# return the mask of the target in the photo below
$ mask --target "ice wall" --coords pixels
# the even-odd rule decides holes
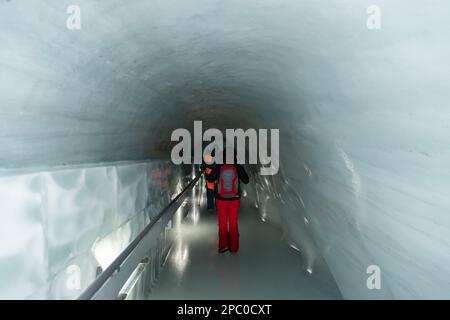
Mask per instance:
[[[92,281],[101,270],[105,269],[151,220],[157,214],[168,204],[173,196],[178,194],[185,185],[185,178],[181,167],[177,167],[167,162],[141,162],[143,163],[112,164],[78,168],[66,168],[55,171],[6,175],[0,176],[1,211],[0,238],[0,299],[75,299]]]
[[[193,120],[203,120],[205,127],[230,128],[280,128],[281,176],[259,181],[260,195],[279,195],[270,199],[267,219],[288,227],[287,232],[303,253],[301,237],[308,235],[308,247],[318,248],[309,255],[324,256],[345,298],[449,298],[450,259],[449,172],[446,168],[450,162],[449,57],[450,4],[445,0],[279,0],[210,0],[146,0],[122,1],[78,0],[82,15],[82,30],[68,30],[66,8],[72,1],[47,0],[38,3],[17,0],[0,2],[0,166],[7,168],[164,157],[170,152],[170,134],[173,128],[191,128]],[[368,265],[378,265],[382,272],[382,290],[369,290],[366,285]],[[381,30],[367,29],[367,8],[376,4],[381,10]]]

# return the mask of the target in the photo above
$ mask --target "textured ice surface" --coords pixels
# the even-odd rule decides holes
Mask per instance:
[[[169,154],[171,133],[174,128],[192,128],[193,120],[204,120],[204,127],[231,128],[280,128],[281,176],[261,183],[260,200],[268,203],[260,208],[269,220],[280,223],[301,252],[318,247],[316,252],[307,253],[311,262],[319,255],[326,260],[345,298],[450,298],[450,196],[450,134],[450,89],[449,56],[450,4],[448,0],[246,0],[163,0],[77,0],[82,12],[82,30],[66,30],[66,4],[59,0],[47,0],[44,5],[35,1],[0,1],[0,167],[40,166],[165,157]],[[39,185],[45,183],[42,176],[28,176],[22,180],[9,181],[6,187],[17,185],[19,193],[6,190],[0,194],[3,204],[27,214],[16,214],[14,221],[3,210],[5,234],[12,236],[19,220],[23,237],[6,250],[29,248],[39,257],[46,249],[42,245],[42,230],[36,227],[42,220]],[[368,290],[366,269],[371,263],[382,267],[382,291]],[[380,5],[382,16],[381,30],[371,31],[366,28],[367,8],[372,4]],[[12,254],[2,267],[25,274],[31,266],[19,262],[29,258]],[[31,280],[19,284],[29,292],[41,287],[46,280],[32,271]],[[304,200],[284,200],[290,194]],[[139,206],[139,200],[129,205]],[[310,239],[304,245],[302,237]]]
[[[0,226],[0,298],[45,298],[56,299],[75,298],[96,277],[97,267],[106,268],[112,261],[143,228],[170,200],[172,196],[177,194],[185,183],[181,167],[176,167],[169,162],[156,161],[131,164],[114,164],[84,168],[63,169],[55,171],[0,176],[0,185],[2,222]]]

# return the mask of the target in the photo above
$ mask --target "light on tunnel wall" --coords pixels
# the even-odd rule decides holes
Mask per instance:
[[[192,212],[191,212],[193,224],[196,225],[198,224],[199,218],[199,212],[197,202],[197,188],[193,188],[192,191],[192,196],[191,200],[192,206]],[[202,193],[200,190],[200,195],[201,197]]]
[[[116,230],[116,231],[101,239],[97,239],[97,240],[92,247],[92,250],[97,261],[100,265],[104,271],[124,249],[128,244],[131,237],[131,229],[129,224],[125,224],[124,226]]]
[[[183,183],[181,179],[179,179],[177,183],[173,193],[172,192],[171,200],[174,200],[178,195],[178,194],[182,192],[183,188]]]
[[[172,220],[173,222],[173,226],[176,232],[177,230],[177,233],[180,229],[181,224],[182,220],[182,215],[184,211],[183,208],[183,206],[180,206],[180,208],[178,208]]]
[[[261,220],[264,222],[266,222],[267,216],[266,206],[262,206],[261,209],[262,213],[261,211]],[[264,201],[267,202],[270,198],[270,196],[266,195],[268,196],[266,196]]]
[[[200,192],[200,194],[198,198],[199,200],[198,199],[198,204],[197,204],[199,207],[202,206],[202,205],[204,201],[204,192]]]
[[[336,147],[345,165],[345,166],[350,173],[351,175],[352,185],[352,189],[355,196],[359,196],[359,195],[361,191],[361,179],[357,171],[353,162],[347,154],[343,149],[336,145]]]
[[[196,167],[194,166],[192,166],[192,170],[191,177],[193,179],[195,179],[196,175]]]

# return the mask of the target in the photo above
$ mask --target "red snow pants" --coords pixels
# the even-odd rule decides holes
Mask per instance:
[[[216,199],[216,204],[218,216],[219,238],[219,249],[225,248],[229,248],[230,252],[235,253],[238,251],[239,247],[238,215],[240,204],[240,200],[229,200],[231,201]]]

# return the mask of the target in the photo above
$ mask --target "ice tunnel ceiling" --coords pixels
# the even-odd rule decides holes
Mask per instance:
[[[306,64],[296,58],[298,54],[296,47],[303,39],[292,30],[295,26],[282,26],[287,7],[268,3],[250,3],[237,7],[219,2],[182,2],[172,5],[156,1],[139,1],[125,7],[121,0],[106,5],[96,1],[81,1],[83,22],[81,30],[71,31],[66,28],[66,3],[48,1],[43,5],[30,5],[24,1],[2,3],[2,40],[4,44],[2,82],[3,110],[2,143],[9,151],[2,158],[2,165],[10,167],[73,162],[92,162],[167,156],[166,146],[173,128],[182,127],[190,128],[194,119],[203,120],[208,127],[280,127],[275,119],[289,118],[289,107],[298,108],[299,88],[293,83]],[[278,24],[272,24],[272,9],[281,11]],[[261,13],[255,17],[255,8]]]
[[[21,0],[1,3],[1,77],[2,115],[0,164],[5,167],[107,161],[167,156],[167,142],[174,127],[192,127],[192,120],[202,120],[210,127],[284,127],[286,138],[312,136],[311,130],[325,133],[344,142],[356,140],[363,134],[374,144],[394,143],[413,137],[425,153],[424,136],[416,138],[416,132],[426,129],[415,124],[415,117],[424,119],[422,112],[437,113],[447,100],[445,68],[438,67],[448,48],[443,34],[435,32],[445,25],[446,9],[432,10],[439,4],[425,5],[419,0],[405,7],[398,2],[377,1],[384,10],[383,29],[371,32],[366,26],[368,1],[190,1],[136,1],[132,4],[115,1],[105,4],[99,1],[78,1],[82,15],[81,30],[68,30],[66,26],[68,1],[47,1],[34,5]],[[431,97],[434,103],[427,108],[409,110],[411,104],[426,104]],[[378,135],[380,122],[388,133],[388,142]],[[400,133],[396,122],[400,112],[402,121]],[[371,114],[368,124],[358,119]],[[407,17],[422,16],[420,21]]]
[[[112,0],[108,1],[76,0],[81,10],[81,30],[69,30],[66,26],[68,15],[66,9],[73,1],[46,0],[37,2],[13,0],[0,2],[0,168],[15,168],[158,158],[168,158],[170,135],[174,128],[192,128],[194,120],[203,120],[205,127],[230,128],[280,128],[280,154],[283,174],[301,195],[314,218],[315,241],[331,268],[345,297],[359,297],[362,289],[346,280],[352,271],[341,260],[343,256],[350,265],[365,266],[375,262],[384,266],[389,279],[385,297],[449,296],[438,283],[450,276],[448,198],[450,175],[446,168],[450,160],[449,64],[450,46],[448,39],[450,8],[447,1],[335,0],[232,0],[222,1]],[[381,7],[381,30],[369,30],[367,8],[372,5]],[[365,268],[355,272],[362,278],[366,277]],[[418,281],[411,283],[408,277],[415,277]]]

